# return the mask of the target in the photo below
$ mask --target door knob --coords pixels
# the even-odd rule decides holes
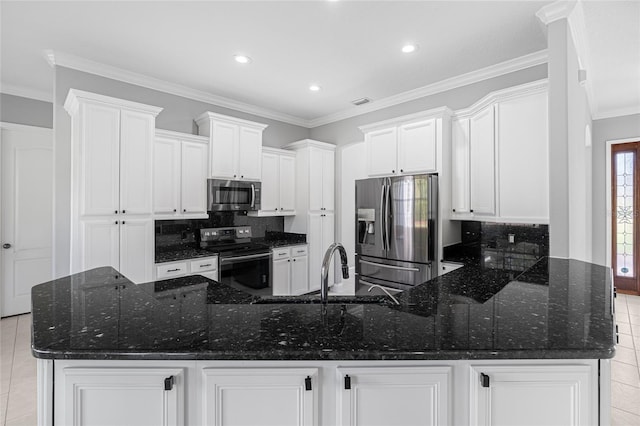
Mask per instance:
[[[5,249],[7,249],[11,248],[11,244],[7,243],[6,243],[1,246]]]

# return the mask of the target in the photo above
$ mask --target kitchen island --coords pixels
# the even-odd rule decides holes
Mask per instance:
[[[33,321],[33,353],[38,360],[40,424],[91,424],[98,419],[114,425],[126,415],[125,424],[320,424],[529,424],[551,420],[558,424],[608,424],[609,360],[614,354],[615,336],[613,289],[608,268],[572,260],[544,258],[522,274],[469,265],[400,294],[398,306],[386,298],[335,298],[325,307],[313,296],[280,299],[255,297],[198,275],[135,285],[111,268],[99,268],[37,286],[32,291]]]

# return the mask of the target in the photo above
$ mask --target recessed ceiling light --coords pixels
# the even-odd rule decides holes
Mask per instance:
[[[313,84],[309,86],[309,90],[315,92],[317,92],[321,90],[321,88],[320,86],[316,84]]]
[[[407,44],[402,47],[402,52],[405,53],[411,53],[417,50],[418,46],[413,44]]]
[[[242,64],[246,64],[250,62],[251,62],[251,58],[247,56],[243,55],[234,55],[234,57],[235,61]]]

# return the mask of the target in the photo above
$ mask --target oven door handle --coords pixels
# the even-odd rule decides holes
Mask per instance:
[[[420,269],[419,268],[390,265],[362,260],[358,261],[362,264],[373,266],[386,268],[405,271],[416,272],[420,271]]]
[[[253,184],[251,184],[251,191],[252,189],[251,195],[252,193],[251,200],[251,208],[255,208],[255,185]]]
[[[257,254],[244,256],[228,257],[224,257],[220,258],[220,263],[230,262],[242,260],[246,260],[262,258],[269,258],[271,257],[271,253],[264,253],[260,254]]]

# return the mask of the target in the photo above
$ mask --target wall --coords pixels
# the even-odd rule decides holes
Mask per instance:
[[[446,106],[454,110],[468,107],[491,92],[529,82],[543,79],[547,77],[547,66],[544,64],[522,70],[461,87],[368,113],[311,129],[310,137],[315,140],[332,143],[339,146],[363,140],[363,135],[358,128],[359,126],[439,107]]]
[[[210,111],[259,122],[270,125],[265,130],[263,136],[263,145],[278,147],[294,141],[309,138],[309,129],[240,112],[127,83],[110,79],[87,73],[57,66],[54,70],[54,105],[53,112],[54,134],[54,189],[55,193],[54,204],[54,277],[69,275],[70,236],[71,122],[70,117],[64,109],[63,105],[69,90],[73,88],[165,108],[157,117],[156,127],[186,133],[197,133],[194,119],[205,111]]]
[[[4,122],[49,128],[53,128],[53,107],[52,103],[23,97],[0,93],[0,121]]]
[[[562,19],[548,24],[549,78],[549,120],[550,192],[550,255],[555,257],[570,258],[587,261],[591,260],[591,207],[590,202],[591,185],[589,148],[585,142],[585,129],[591,122],[586,93],[578,81],[578,57],[567,19]]]
[[[611,260],[606,258],[607,245],[606,234],[607,223],[611,220],[611,212],[607,210],[606,189],[606,161],[607,141],[634,138],[640,142],[640,114],[625,116],[592,121],[592,166],[593,174],[592,178],[593,188],[592,194],[593,210],[592,237],[593,241],[593,262],[602,265],[609,265]]]

